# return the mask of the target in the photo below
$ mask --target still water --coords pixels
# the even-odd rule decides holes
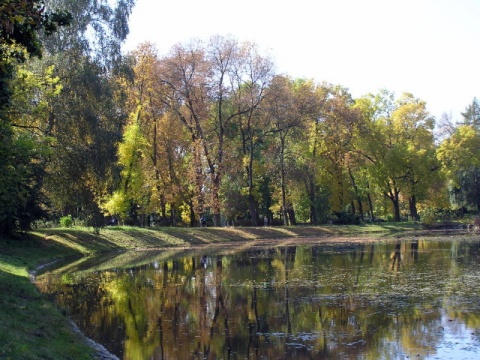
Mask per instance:
[[[76,263],[46,274],[37,279],[39,288],[53,297],[87,336],[100,343],[121,359],[444,359],[480,359],[480,237],[470,235],[451,237],[420,237],[335,244],[325,244],[218,250],[185,250],[174,253],[147,253],[121,254],[89,263]]]

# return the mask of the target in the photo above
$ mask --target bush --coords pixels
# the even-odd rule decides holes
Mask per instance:
[[[333,217],[332,218],[332,223],[338,225],[359,225],[361,222],[359,216],[348,212],[335,212]]]
[[[68,215],[61,218],[60,219],[60,223],[61,227],[65,227],[69,228],[73,226],[73,219],[71,215]]]
[[[434,209],[429,208],[424,210],[421,214],[421,220],[424,226],[429,227],[433,227],[437,222],[439,218],[437,211]]]
[[[53,228],[57,227],[58,224],[55,222],[50,220],[40,219],[39,220],[35,220],[32,224],[32,228],[37,229]]]

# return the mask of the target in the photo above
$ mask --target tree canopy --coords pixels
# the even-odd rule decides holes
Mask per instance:
[[[386,89],[354,99],[346,86],[307,79],[295,79],[275,72],[274,62],[254,44],[216,35],[208,40],[175,45],[167,54],[159,54],[154,45],[145,43],[129,54],[121,54],[121,46],[128,33],[128,19],[135,1],[49,0],[33,1],[9,0],[0,4],[0,158],[0,222],[2,234],[28,228],[36,221],[54,221],[69,214],[78,222],[98,228],[111,220],[137,225],[198,225],[202,216],[212,225],[239,224],[243,225],[318,223],[324,222],[349,223],[383,218],[398,221],[408,218],[418,221],[427,210],[479,210],[479,129],[480,107],[476,98],[467,107],[460,122],[453,124],[438,140],[435,122],[424,101],[408,93],[397,95]]]

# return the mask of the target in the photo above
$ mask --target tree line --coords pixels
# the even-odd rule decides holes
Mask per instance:
[[[1,20],[2,80],[8,86],[1,99],[2,158],[0,184],[1,201],[0,224],[4,233],[20,228],[27,229],[38,219],[56,219],[69,214],[86,225],[101,226],[109,219],[135,225],[198,225],[202,215],[213,225],[318,224],[328,221],[346,223],[387,218],[398,221],[408,217],[413,220],[430,219],[440,210],[478,211],[480,206],[479,179],[480,139],[479,134],[480,104],[475,98],[457,123],[445,115],[438,122],[427,110],[425,102],[408,93],[397,95],[387,90],[353,99],[346,87],[308,79],[295,79],[275,71],[274,62],[253,43],[242,43],[231,37],[215,36],[208,40],[175,45],[166,55],[159,55],[154,45],[146,43],[122,56],[121,45],[128,33],[128,18],[135,1],[90,1],[54,0],[33,2],[70,17],[50,31],[43,21],[35,32],[37,48],[21,59],[11,54],[23,44],[9,41],[12,35],[10,22]],[[18,19],[13,8],[10,19]]]

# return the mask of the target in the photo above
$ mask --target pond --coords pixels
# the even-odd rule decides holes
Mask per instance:
[[[37,282],[39,288],[53,297],[86,335],[101,344],[121,359],[467,359],[480,358],[480,237],[475,235],[423,236],[404,238],[349,242],[310,243],[296,246],[246,247],[240,245],[223,249],[175,250],[160,252],[110,254],[107,259],[72,264],[39,276]]]

